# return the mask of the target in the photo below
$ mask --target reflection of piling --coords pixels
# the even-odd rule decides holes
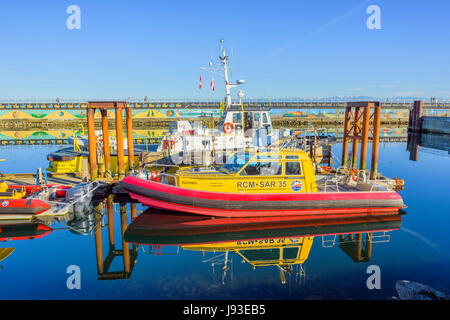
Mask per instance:
[[[347,234],[339,235],[339,247],[355,262],[366,262],[370,261],[371,256],[372,252],[372,232],[368,232],[370,233],[365,233],[366,236],[364,241],[362,233],[354,234]]]
[[[98,279],[103,280],[128,279],[131,275],[133,269],[136,263],[138,254],[138,246],[133,246],[131,250],[128,243],[124,239],[124,234],[128,226],[127,205],[126,203],[120,203],[120,221],[121,235],[122,249],[115,249],[114,230],[114,196],[110,196],[104,204],[107,206],[108,220],[109,249],[106,258],[103,260],[102,240],[100,218],[100,213],[95,214],[96,219],[95,240],[97,257]],[[109,271],[115,257],[122,257],[123,263],[123,271]],[[132,218],[136,213],[136,206],[132,207]]]
[[[127,242],[125,242],[124,238],[124,234],[128,225],[127,212],[127,204],[125,203],[121,203],[120,206],[121,229],[122,238],[123,254],[124,273],[129,274],[131,270],[130,263],[130,255],[129,246]]]
[[[95,244],[96,248],[97,266],[97,271],[99,275],[103,273],[104,269],[103,250],[102,244],[101,223],[101,218],[100,213],[101,203],[94,208],[95,214],[94,212],[95,232]]]
[[[110,249],[114,249],[115,247],[114,226],[114,210],[113,195],[110,195],[107,200],[108,223],[108,225],[109,245]]]

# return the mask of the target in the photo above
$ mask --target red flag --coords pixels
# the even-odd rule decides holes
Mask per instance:
[[[202,87],[202,76],[200,75],[199,89],[203,88]]]
[[[214,78],[212,78],[211,83],[211,87],[214,92],[215,89],[215,83]]]

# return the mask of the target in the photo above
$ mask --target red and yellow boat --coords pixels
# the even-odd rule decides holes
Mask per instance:
[[[187,167],[158,172],[156,179],[148,178],[144,172],[128,176],[120,182],[120,186],[134,199],[149,207],[157,209],[212,216],[232,217],[300,216],[306,218],[353,216],[394,213],[405,207],[402,198],[397,192],[397,181],[378,176],[376,180],[370,180],[366,172],[342,169],[332,173],[317,173],[309,156],[305,151],[294,148],[286,148],[281,150],[260,152],[248,150],[237,152],[222,166],[205,168]]]

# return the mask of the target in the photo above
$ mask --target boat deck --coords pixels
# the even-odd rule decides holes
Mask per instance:
[[[0,180],[4,181],[9,185],[32,185],[36,184],[36,173],[16,173],[8,174],[4,174],[0,174]],[[47,173],[47,180],[48,184],[62,184],[72,186],[74,186],[82,182],[81,176],[75,174]]]
[[[365,183],[361,181],[356,182],[348,179],[344,176],[326,175],[316,174],[316,183],[318,192],[359,192],[374,191],[387,191],[380,186],[369,183]]]

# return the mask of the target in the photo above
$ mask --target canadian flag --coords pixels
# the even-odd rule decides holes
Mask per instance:
[[[199,89],[203,88],[202,87],[202,76],[200,75]]]
[[[211,87],[214,92],[215,89],[215,83],[214,78],[212,78],[211,83]]]

